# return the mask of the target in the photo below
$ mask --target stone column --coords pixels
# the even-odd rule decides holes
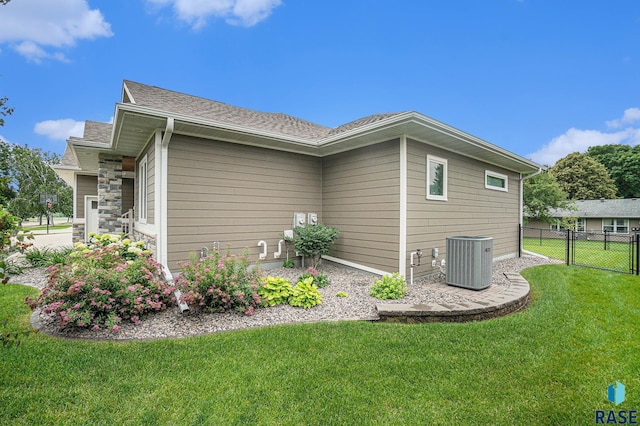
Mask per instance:
[[[98,182],[98,213],[99,217],[98,230],[100,234],[108,233],[115,234],[119,234],[122,230],[121,218],[122,212],[122,156],[100,154],[99,159]]]

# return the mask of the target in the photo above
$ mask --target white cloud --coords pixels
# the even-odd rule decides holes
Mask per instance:
[[[608,133],[595,130],[583,130],[572,128],[563,134],[553,139],[539,150],[527,156],[540,164],[552,166],[558,160],[573,152],[584,152],[591,146],[610,144],[619,144],[623,143],[635,145],[640,143],[640,129],[629,128],[625,130],[612,133]]]
[[[78,40],[112,36],[110,24],[105,21],[101,12],[97,9],[90,9],[86,0],[22,0],[11,2],[2,8],[0,15],[0,43],[7,43],[20,54],[35,62],[39,62],[43,59],[48,58],[64,61],[68,60],[58,49],[74,46]],[[48,52],[47,48],[54,48]]]
[[[609,121],[606,122],[607,126],[613,128],[620,128],[625,125],[629,125],[640,121],[640,108],[634,108],[629,108],[625,110],[622,118]]]
[[[267,18],[271,13],[273,9],[282,4],[281,0],[146,0],[151,4],[159,6],[171,5],[178,18],[190,25],[195,29],[199,29],[205,25],[209,17],[220,18],[224,18],[228,24],[250,27]]]
[[[61,119],[59,120],[48,120],[36,123],[34,130],[35,134],[43,135],[51,139],[65,141],[71,136],[82,137],[84,132],[84,121],[77,121],[70,119]]]

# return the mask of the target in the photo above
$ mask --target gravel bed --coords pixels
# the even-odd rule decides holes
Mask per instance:
[[[39,330],[50,335],[61,337],[85,339],[120,340],[137,340],[184,337],[233,330],[291,323],[346,320],[378,320],[376,305],[381,301],[369,295],[370,288],[374,281],[375,275],[360,271],[330,264],[321,267],[322,271],[328,274],[331,284],[320,290],[323,296],[321,305],[308,309],[284,305],[257,309],[255,315],[247,316],[236,312],[207,314],[202,312],[186,314],[181,314],[176,306],[161,312],[147,316],[138,327],[129,322],[124,322],[120,331],[116,333],[105,330],[93,330],[72,328],[59,330],[52,317],[35,310],[31,320]],[[471,300],[464,297],[449,294],[435,289],[433,283],[444,283],[444,277],[440,273],[414,280],[414,284],[409,286],[405,295],[401,300],[383,302],[390,303],[424,304],[433,302],[448,303],[457,303]],[[556,261],[530,256],[526,256],[493,263],[493,286],[508,286],[509,282],[503,274],[507,272],[518,272],[528,267]],[[10,282],[23,284],[41,288],[46,284],[46,268],[25,268],[23,275],[11,276]],[[273,276],[280,276],[294,282],[305,271],[300,268],[293,269],[277,268],[264,273]],[[349,297],[336,297],[337,292],[345,292]]]

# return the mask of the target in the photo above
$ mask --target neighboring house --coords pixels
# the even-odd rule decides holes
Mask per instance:
[[[372,115],[332,129],[280,113],[264,113],[124,80],[121,102],[116,104],[113,125],[87,121],[83,138],[70,138],[62,164],[56,167],[57,173],[74,187],[74,241],[86,240],[89,231],[121,233],[124,213],[134,207],[133,235],[148,242],[159,261],[176,271],[178,262],[217,242],[222,250],[229,246],[236,253],[247,247],[252,260],[257,260],[263,249],[257,243],[262,240],[268,244],[268,254],[263,264],[280,263],[285,256],[273,258],[284,230],[292,229],[294,213],[316,213],[319,222],[340,229],[340,235],[328,259],[376,273],[399,271],[406,275],[410,266],[410,253],[420,248],[425,255],[417,274],[433,272],[431,250],[436,247],[444,258],[446,236],[493,236],[493,259],[517,256],[523,179],[541,169],[538,164],[414,111]]]
[[[531,221],[525,226],[534,228],[549,229],[557,231],[564,229],[562,223],[563,219],[571,220],[573,229],[582,232],[609,233],[613,234],[628,235],[640,231],[640,199],[606,199],[573,201],[567,209],[558,209],[550,211],[550,215],[555,220],[551,223],[536,221]]]

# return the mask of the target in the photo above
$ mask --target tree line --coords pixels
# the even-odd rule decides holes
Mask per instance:
[[[32,217],[38,217],[41,223],[47,212],[47,206],[40,203],[39,194],[56,194],[59,202],[51,206],[50,213],[61,213],[70,218],[73,213],[73,189],[57,175],[51,166],[60,163],[60,158],[57,154],[44,151],[40,149],[10,144],[0,139],[0,205],[14,215],[23,220]],[[13,109],[7,106],[8,98],[4,97],[0,99],[0,127],[4,126],[5,122],[4,117],[13,114]]]
[[[589,147],[585,153],[574,152],[559,160],[545,172],[537,175],[524,182],[524,198],[525,212],[530,219],[549,222],[553,220],[550,216],[550,209],[565,208],[573,201],[578,200],[625,198],[633,198],[640,197],[640,145],[632,146],[620,144],[609,144]]]

